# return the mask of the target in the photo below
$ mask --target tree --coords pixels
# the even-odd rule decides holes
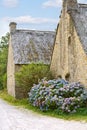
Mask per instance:
[[[8,48],[8,43],[10,34],[8,33],[6,33],[6,35],[1,37],[0,42],[0,89],[4,88],[4,86],[6,83],[7,82],[3,80],[5,79],[6,81],[6,76],[7,66],[7,62]]]

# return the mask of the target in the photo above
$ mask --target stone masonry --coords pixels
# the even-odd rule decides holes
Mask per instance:
[[[61,16],[57,29],[55,42],[54,47],[51,64],[51,70],[56,78],[60,77],[70,81],[71,82],[79,81],[83,83],[86,87],[87,85],[87,5],[85,4],[79,4],[78,5],[77,0],[63,0],[63,4],[62,9]]]

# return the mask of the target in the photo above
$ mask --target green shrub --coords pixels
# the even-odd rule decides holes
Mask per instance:
[[[7,83],[7,73],[3,73],[1,77],[0,78],[0,90],[4,89],[5,87],[6,89]]]
[[[3,76],[3,88],[6,88],[7,86],[7,74],[6,72]]]
[[[52,75],[49,68],[49,65],[46,65],[42,63],[39,63],[35,64],[34,63],[27,65],[23,65],[19,72],[16,73],[16,82],[17,86],[19,86],[23,88],[24,89],[29,91],[33,85],[33,84],[37,84],[39,80],[40,80],[45,77],[47,77],[47,79],[53,78],[52,77]]]
[[[33,106],[37,106],[38,107],[43,111],[58,109],[58,110],[62,110],[63,112],[72,113],[76,112],[78,108],[85,107],[86,107],[87,101],[87,92],[83,85],[81,83],[77,82],[73,83],[69,83],[66,81],[62,79],[60,80],[48,80],[50,81],[42,80],[38,85],[34,85],[29,93],[29,101],[31,102]]]
[[[7,70],[7,62],[8,50],[8,46],[9,36],[10,36],[8,32],[6,35],[7,36],[2,36],[0,40],[0,89],[4,89],[5,86],[6,88],[6,75],[5,77]]]
[[[3,80],[1,76],[0,78],[0,90],[4,89],[3,88]]]

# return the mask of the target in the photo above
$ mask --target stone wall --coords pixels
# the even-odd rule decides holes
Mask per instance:
[[[53,54],[52,59],[51,66],[51,70],[55,76],[56,77],[61,77],[65,79],[71,81],[69,82],[75,81],[79,81],[86,85],[87,83],[87,57],[85,53],[81,41],[80,43],[80,38],[77,33],[74,23],[71,16],[63,8],[62,12],[61,17],[59,24],[59,28],[58,28],[55,42]]]
[[[51,64],[51,69],[54,74],[56,77],[60,77],[64,78],[65,76],[68,72],[68,36],[69,32],[68,34],[69,30],[69,18],[68,14],[65,14],[65,10],[63,10],[61,16],[60,23],[59,21],[59,26],[58,28],[55,42],[53,54]]]
[[[10,36],[9,46],[8,55],[9,59],[8,57],[7,71],[7,86],[8,94],[9,94],[15,97],[15,68],[13,56],[13,51],[11,43],[11,38]]]
[[[78,81],[82,82],[87,88],[87,55],[85,53],[79,38],[77,35],[76,30],[74,34],[75,34],[76,51],[76,55],[75,60],[77,64],[76,63],[76,68],[74,74],[74,81]]]

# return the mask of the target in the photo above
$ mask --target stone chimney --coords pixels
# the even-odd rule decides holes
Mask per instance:
[[[72,10],[77,11],[78,11],[78,5],[77,0],[63,0],[63,8],[67,11],[74,11]]]
[[[16,25],[18,25],[14,22],[11,22],[9,25],[10,29],[10,32],[15,32],[16,30]]]

